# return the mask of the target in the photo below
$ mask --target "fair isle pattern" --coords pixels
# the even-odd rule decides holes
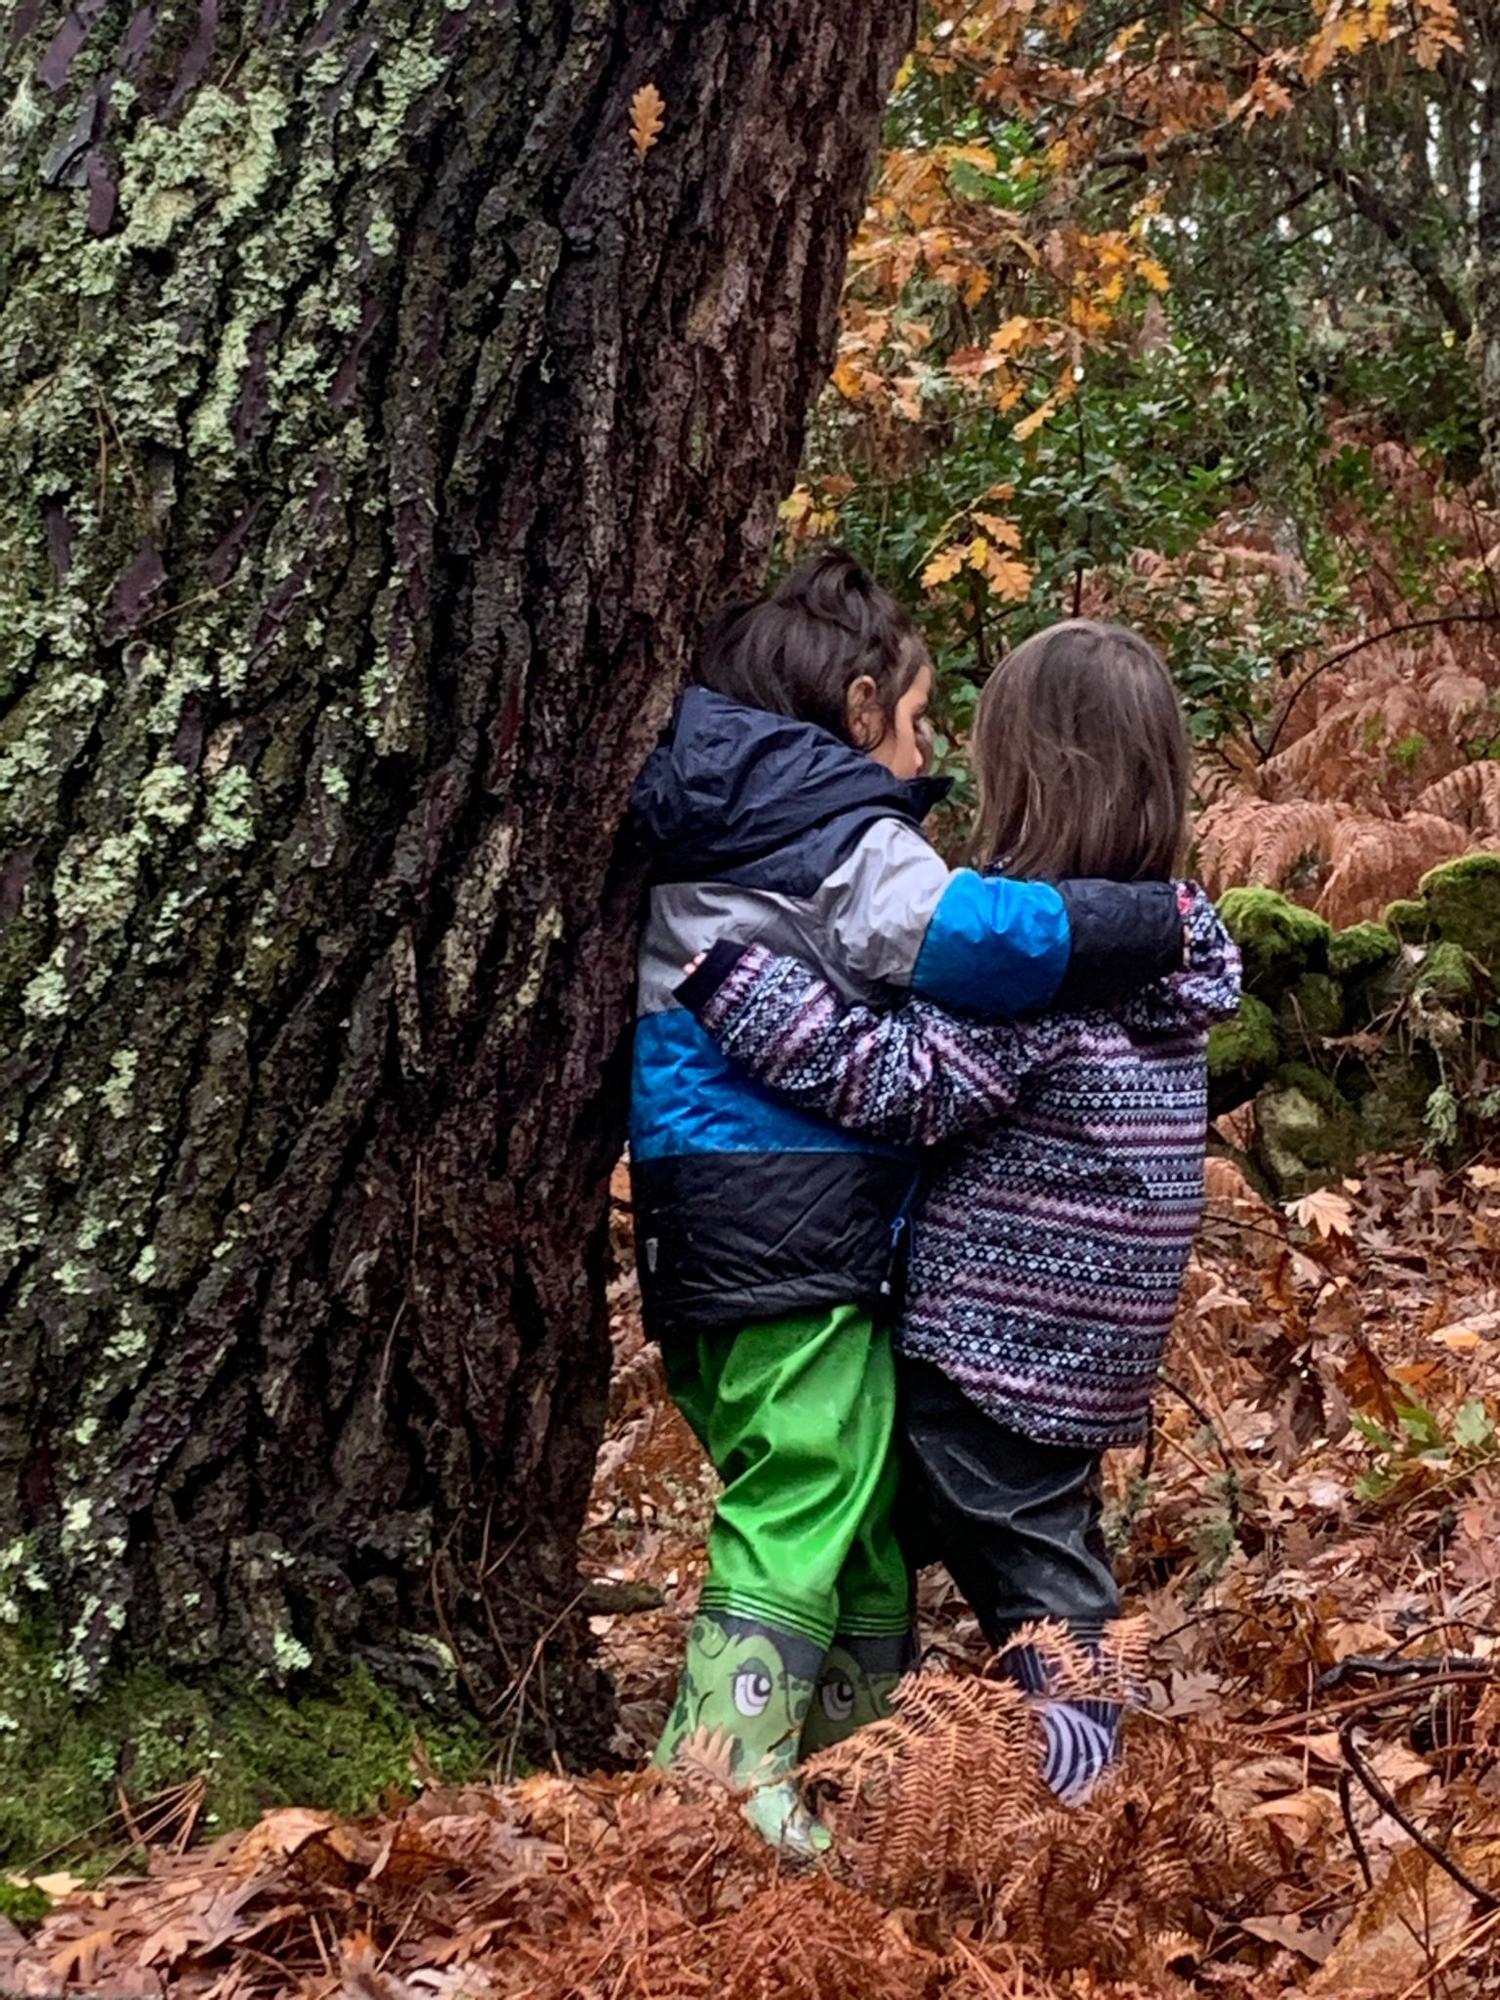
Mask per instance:
[[[751,947],[702,1006],[700,1018],[730,1056],[783,1096],[875,1138],[929,1146],[955,1140],[936,1155],[915,1224],[900,1346],[941,1369],[997,1421],[1042,1441],[1101,1448],[1140,1437],[1201,1209],[1207,1113],[1206,1030],[1238,1005],[1239,955],[1202,890],[1183,888],[1186,969],[1113,1012],[1057,1015],[1023,1023],[985,1023],[952,1016],[918,1000],[886,1013],[848,1004],[804,965]]]

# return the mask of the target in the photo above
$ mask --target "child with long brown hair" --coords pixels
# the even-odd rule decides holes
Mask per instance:
[[[1239,995],[1238,955],[1202,890],[1178,884],[1187,948],[1183,967],[1117,1007],[1087,1006],[1022,1023],[975,1022],[916,999],[890,1012],[852,1004],[800,961],[721,940],[694,971],[681,993],[726,1054],[787,1099],[862,1134],[907,1144],[957,1141],[937,1156],[914,1226],[907,1296],[898,1334],[903,1417],[922,1512],[938,1550],[997,1647],[1032,1620],[1061,1621],[1085,1647],[1096,1645],[1120,1604],[1100,1530],[1101,1452],[1140,1438],[1202,1202],[1208,1025],[1234,1011]],[[996,668],[979,703],[973,747],[980,797],[977,836],[984,866],[1036,881],[1087,875],[1122,883],[1173,880],[1184,851],[1190,753],[1177,692],[1162,660],[1136,633],[1075,619],[1028,639]],[[1107,1703],[1041,1699],[1048,1779],[1063,1797],[1079,1797],[1113,1755],[1117,1712]],[[1010,1668],[1036,1695],[1048,1695],[1038,1654],[1011,1648]]]

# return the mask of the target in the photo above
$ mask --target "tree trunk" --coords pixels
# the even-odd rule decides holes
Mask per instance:
[[[1470,265],[1473,317],[1467,348],[1477,387],[1485,466],[1493,500],[1500,506],[1500,108],[1495,101],[1500,79],[1500,21],[1491,0],[1465,7],[1466,66],[1472,86],[1467,99],[1474,107],[1471,123],[1475,139],[1474,186],[1474,235]]]
[[[444,1641],[477,1694],[588,1745],[588,1719],[565,1703],[581,1653],[572,1560],[606,1393],[606,1176],[619,1149],[637,875],[617,833],[632,776],[662,720],[705,610],[757,574],[830,351],[841,273],[911,9],[904,0],[140,0],[20,0],[5,61],[0,282],[5,419],[0,467],[0,1327],[0,1595],[56,1614],[60,1672],[86,1693],[123,1649],[189,1668],[231,1660],[276,1673],[355,1651],[392,1662]],[[642,155],[632,137],[632,99],[647,84],[662,97],[661,137]]]

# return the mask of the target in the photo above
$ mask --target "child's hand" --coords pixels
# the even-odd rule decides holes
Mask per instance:
[[[706,951],[700,951],[691,960],[687,962],[683,969],[684,977],[689,977],[700,967],[707,955]]]

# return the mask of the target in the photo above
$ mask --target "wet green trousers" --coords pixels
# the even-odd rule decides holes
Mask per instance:
[[[857,1306],[837,1304],[747,1325],[665,1337],[662,1347],[670,1391],[724,1483],[708,1542],[709,1569],[700,1604],[802,1634],[823,1651],[834,1636],[905,1635],[911,1620],[911,1580],[892,1527],[897,1483],[894,1361],[890,1331]]]

